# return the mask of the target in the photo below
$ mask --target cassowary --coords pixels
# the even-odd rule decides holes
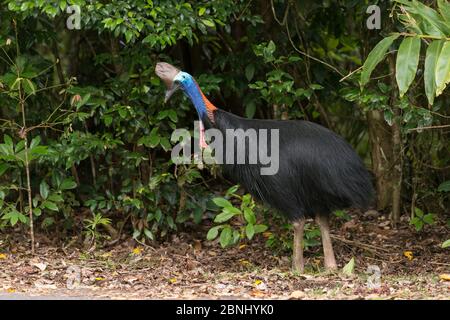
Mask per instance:
[[[352,207],[364,209],[370,204],[373,191],[369,174],[361,160],[352,148],[343,138],[324,127],[308,121],[286,120],[259,120],[242,118],[215,107],[205,96],[193,77],[169,64],[160,62],[156,67],[156,73],[165,83],[167,87],[165,102],[180,87],[193,103],[204,128],[215,128],[224,133],[229,129],[278,129],[279,167],[275,175],[262,175],[260,169],[261,163],[252,164],[246,163],[225,163],[224,168],[225,173],[233,181],[240,184],[254,196],[287,216],[293,224],[294,233],[293,252],[293,269],[299,272],[304,272],[303,243],[305,218],[315,218],[320,228],[324,254],[324,264],[327,269],[336,269],[337,267],[331,240],[328,219],[331,213],[336,210]],[[246,148],[245,158],[248,160],[250,148]],[[205,145],[201,131],[200,138],[201,146]],[[233,146],[225,146],[225,152]],[[255,141],[247,141],[250,145]]]

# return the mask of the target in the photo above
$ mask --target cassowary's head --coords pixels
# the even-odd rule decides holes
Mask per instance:
[[[180,88],[186,91],[191,85],[195,83],[195,82],[191,75],[178,69],[170,64],[163,62],[159,62],[156,66],[155,71],[158,76],[162,79],[166,86],[167,90],[165,96],[165,102],[167,102],[172,95]]]
[[[165,96],[165,101],[166,103],[177,89],[181,88],[190,99],[194,105],[199,116],[200,128],[200,147],[207,147],[204,137],[204,129],[203,120],[209,116],[211,121],[212,119],[211,114],[216,108],[203,94],[194,78],[190,74],[186,73],[167,63],[159,62],[156,66],[155,72],[164,82],[167,88]]]

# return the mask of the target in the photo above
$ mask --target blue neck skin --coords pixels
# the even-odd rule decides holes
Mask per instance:
[[[186,74],[187,75],[188,75],[185,80],[181,81],[181,86],[186,95],[188,96],[194,105],[196,109],[200,119],[201,121],[207,113],[206,106],[204,101],[200,90],[199,87],[195,81],[190,75]]]

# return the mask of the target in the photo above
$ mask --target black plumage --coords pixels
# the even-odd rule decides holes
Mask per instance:
[[[341,137],[323,126],[307,121],[283,120],[257,120],[242,118],[217,108],[214,112],[214,124],[206,116],[203,121],[207,126],[217,128],[226,136],[226,129],[279,129],[279,171],[274,175],[260,175],[261,164],[224,164],[224,173],[233,181],[240,184],[254,196],[285,214],[293,221],[303,217],[314,218],[317,214],[328,215],[337,210],[351,207],[364,209],[368,207],[373,193],[369,174],[360,158],[346,141]],[[250,144],[258,144],[250,136],[246,141],[246,151],[248,154]],[[227,148],[224,142],[225,157]]]

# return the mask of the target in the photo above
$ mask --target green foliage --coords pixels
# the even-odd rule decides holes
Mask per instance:
[[[253,50],[256,56],[263,58],[264,63],[269,63],[275,68],[265,73],[265,80],[259,80],[254,83],[249,84],[249,88],[259,91],[262,99],[267,103],[272,105],[283,106],[285,111],[292,109],[295,104],[304,99],[310,99],[314,91],[324,88],[317,84],[311,84],[306,88],[295,88],[295,79],[287,72],[283,70],[283,66],[289,63],[295,63],[302,60],[298,55],[294,54],[287,56],[275,56],[276,47],[275,42],[271,41],[268,43],[262,43],[254,46]],[[255,110],[255,104],[253,102],[246,107],[246,113],[249,118],[253,117]],[[250,81],[253,78],[254,70],[253,64],[247,67],[245,71],[247,79]],[[302,115],[299,113],[294,113],[298,116]]]
[[[420,46],[421,40],[419,37],[406,37],[402,42],[399,47],[397,55],[396,68],[396,78],[400,93],[401,98],[408,90],[415,77],[419,61]]]
[[[450,239],[449,239],[445,241],[444,241],[441,246],[442,248],[446,248],[450,247]]]
[[[361,74],[361,87],[365,86],[369,81],[371,75],[375,68],[384,58],[387,51],[392,44],[394,40],[400,36],[395,34],[385,38],[378,43],[369,54],[363,66],[363,70]]]
[[[411,218],[410,223],[410,224],[415,226],[416,231],[422,231],[425,225],[431,225],[435,223],[436,215],[432,213],[430,213],[424,214],[424,213],[421,209],[417,208],[415,208],[415,213],[413,217]]]
[[[439,185],[438,190],[440,192],[450,192],[450,180],[444,182]]]
[[[164,104],[164,86],[154,72],[156,61],[168,61],[192,73],[203,90],[216,105],[241,116],[260,118],[306,119],[324,124],[345,137],[369,164],[371,156],[366,112],[380,110],[389,126],[398,121],[405,132],[412,128],[429,126],[448,117],[448,96],[444,90],[447,80],[448,52],[447,48],[449,7],[445,1],[438,1],[435,10],[416,2],[397,2],[393,9],[399,22],[391,31],[396,32],[376,45],[377,35],[364,29],[367,3],[351,1],[307,1],[300,8],[295,2],[273,1],[273,9],[279,18],[289,6],[285,23],[278,24],[270,7],[262,8],[261,3],[244,0],[187,1],[183,0],[91,1],[5,0],[0,8],[0,196],[0,229],[15,230],[30,226],[25,154],[28,158],[33,223],[37,229],[64,229],[64,234],[75,234],[87,225],[85,235],[93,239],[102,239],[102,229],[95,219],[110,219],[110,227],[132,236],[141,241],[157,241],[194,223],[199,224],[220,206],[217,222],[208,234],[208,238],[219,238],[223,246],[254,238],[274,217],[270,214],[258,223],[253,200],[235,197],[236,189],[214,204],[211,200],[212,191],[224,188],[215,167],[202,168],[196,165],[175,166],[169,158],[173,143],[169,138],[175,128],[192,128],[192,121],[198,117],[188,100],[177,94],[169,104]],[[405,152],[421,156],[405,162],[405,167],[419,176],[404,175],[405,195],[411,194],[410,181],[417,181],[418,205],[432,211],[448,207],[447,176],[445,171],[417,170],[418,164],[444,168],[449,165],[447,136],[438,130],[409,142],[405,137]],[[414,43],[416,49],[399,52],[397,56],[403,73],[399,80],[405,92],[403,99],[391,99],[396,84],[385,77],[391,72],[380,62],[403,41]],[[286,224],[278,234],[263,233],[272,248],[290,248],[290,226]],[[81,30],[69,30],[66,26],[68,4],[78,4],[81,10]],[[418,36],[425,59],[423,84],[413,72],[417,50]],[[316,227],[306,225],[305,247],[318,245],[320,233]],[[351,76],[341,81],[343,74],[360,67],[368,48],[375,47],[363,65],[360,84]],[[390,12],[390,4],[382,3],[384,12]],[[21,96],[25,113],[21,112]],[[439,207],[427,208],[430,203]]]
[[[101,235],[98,230],[99,225],[100,226],[104,226],[112,224],[111,223],[111,219],[103,217],[101,213],[96,213],[98,214],[94,214],[92,219],[84,219],[85,234],[89,237],[95,241],[100,239]]]
[[[267,230],[267,225],[257,223],[256,215],[254,210],[256,206],[252,197],[248,194],[241,196],[237,194],[238,186],[233,186],[226,192],[226,198],[217,197],[213,199],[214,204],[220,208],[220,212],[215,217],[214,222],[220,224],[213,227],[207,232],[207,240],[215,240],[219,235],[219,241],[222,247],[225,247],[236,244],[241,240],[245,238],[251,241],[254,236]],[[239,207],[235,207],[228,199],[239,201]],[[233,227],[238,224],[238,228]],[[236,223],[231,222],[236,220]]]
[[[351,217],[346,211],[342,210],[338,210],[334,212],[335,216],[339,218],[344,219],[346,221],[350,221],[352,218]]]
[[[398,18],[411,33],[403,34],[394,34],[383,39],[376,45],[367,58],[361,74],[361,86],[363,87],[368,83],[370,76],[376,65],[382,61],[387,50],[395,40],[401,35],[404,37],[399,47],[397,55],[396,72],[396,76],[400,97],[402,97],[408,90],[416,75],[419,63],[421,41],[425,39],[439,39],[433,41],[429,44],[426,52],[425,65],[425,91],[430,105],[433,105],[435,97],[441,95],[450,81],[450,41],[448,37],[450,36],[450,28],[446,20],[448,13],[448,4],[439,2],[439,12],[415,0],[411,1],[403,0],[394,0],[401,4],[401,13],[398,14]]]
[[[355,264],[355,260],[353,256],[348,263],[343,267],[342,271],[344,275],[351,276],[354,272]]]

